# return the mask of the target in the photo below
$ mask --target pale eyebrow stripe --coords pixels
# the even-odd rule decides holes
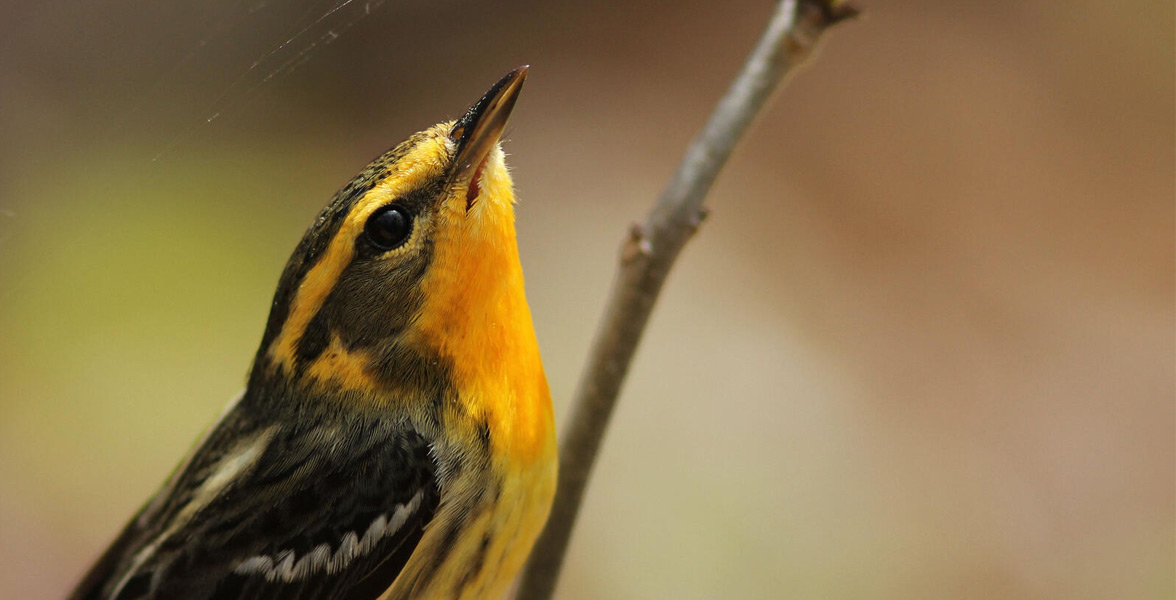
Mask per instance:
[[[381,183],[371,189],[356,203],[332,238],[325,252],[303,278],[293,299],[290,312],[278,336],[270,346],[269,355],[288,370],[293,371],[296,347],[311,320],[321,307],[338,282],[341,275],[354,256],[354,241],[359,229],[369,213],[386,201],[390,195],[388,188]]]
[[[354,242],[368,216],[385,203],[416,186],[439,166],[433,158],[439,151],[436,145],[445,143],[446,136],[422,141],[397,162],[399,167],[365,193],[354,205],[330,241],[327,249],[303,278],[294,297],[289,314],[267,352],[276,363],[293,373],[297,345],[309,324],[336,286],[343,272],[354,257]],[[394,178],[398,185],[394,188],[391,182]]]

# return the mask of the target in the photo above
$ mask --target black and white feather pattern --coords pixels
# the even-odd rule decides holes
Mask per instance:
[[[374,600],[392,584],[414,550],[439,501],[436,464],[427,441],[407,423],[360,412],[305,408],[294,418],[281,418],[252,406],[248,397],[231,408],[167,486],[138,514],[71,596],[72,600],[214,600],[277,598],[293,600]]]

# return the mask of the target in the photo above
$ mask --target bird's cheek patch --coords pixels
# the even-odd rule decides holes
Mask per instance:
[[[366,351],[358,349],[346,349],[337,335],[333,335],[330,343],[317,359],[306,370],[306,376],[323,385],[336,386],[345,390],[360,391],[370,391],[376,388],[370,372],[372,361],[370,356]]]

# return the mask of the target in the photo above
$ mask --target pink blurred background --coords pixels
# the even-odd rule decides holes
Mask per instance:
[[[1175,594],[1176,424],[1174,16],[1172,3],[938,2],[859,2],[867,15],[834,31],[817,60],[782,93],[738,150],[709,198],[712,214],[669,281],[622,397],[571,550],[559,598],[1171,598]],[[331,2],[56,1],[0,4],[0,565],[0,598],[60,598],[243,382],[280,268],[317,209],[370,158],[416,130],[457,115],[503,72],[525,62],[533,67],[506,144],[517,185],[520,241],[539,336],[561,420],[606,295],[623,232],[648,208],[767,20],[771,2],[409,2],[349,3],[330,15]]]

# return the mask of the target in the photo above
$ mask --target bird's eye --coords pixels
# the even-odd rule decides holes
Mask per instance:
[[[393,205],[386,205],[376,210],[367,220],[364,231],[371,243],[383,250],[390,250],[400,246],[407,240],[412,230],[412,220],[408,211],[401,207]]]

